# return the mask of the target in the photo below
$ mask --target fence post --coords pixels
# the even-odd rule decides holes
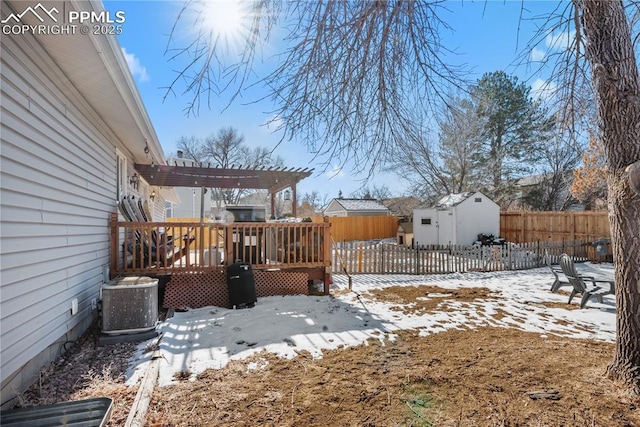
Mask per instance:
[[[379,272],[383,274],[387,273],[386,272],[385,266],[385,262],[384,253],[385,255],[384,247],[384,243],[381,243],[380,259],[381,263],[380,270]]]

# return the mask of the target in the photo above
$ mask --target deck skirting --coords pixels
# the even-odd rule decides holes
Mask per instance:
[[[206,271],[182,272],[173,274],[166,287],[164,298],[163,307],[177,309],[199,308],[207,306],[214,306],[231,308],[228,295],[225,268],[216,268]],[[309,276],[306,272],[284,271],[254,270],[257,297],[263,297],[281,295],[307,295],[309,291]]]

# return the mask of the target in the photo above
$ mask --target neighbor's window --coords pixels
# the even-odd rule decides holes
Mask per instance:
[[[475,202],[480,203],[478,202],[482,202],[482,199],[480,197],[476,197],[478,198],[475,198]]]
[[[424,225],[431,225],[432,221],[431,223],[431,218],[422,218],[421,220],[421,224]]]

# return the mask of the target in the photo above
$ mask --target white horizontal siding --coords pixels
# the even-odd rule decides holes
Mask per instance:
[[[2,258],[0,291],[1,375],[3,384],[28,361],[57,342],[63,342],[67,333],[90,316],[90,300],[97,297],[102,283],[102,267],[108,264],[109,248],[108,220],[115,207],[115,141],[111,140],[109,129],[87,105],[77,108],[80,96],[69,82],[59,78],[63,74],[45,54],[32,48],[33,41],[15,37],[2,37],[1,73],[2,79],[0,178],[0,247]],[[71,301],[74,297],[80,301],[80,313],[74,316],[70,313]]]
[[[151,213],[154,221],[158,222],[162,222],[166,220],[166,212],[165,203],[166,205],[165,199],[158,195],[157,195],[155,200],[152,204],[152,211]]]

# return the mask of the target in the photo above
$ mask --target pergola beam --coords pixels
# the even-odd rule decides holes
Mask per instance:
[[[313,169],[292,168],[288,170],[277,168],[272,170],[256,169],[214,168],[200,166],[172,165],[151,165],[135,163],[135,169],[150,185],[176,187],[200,187],[223,188],[264,189],[275,192],[294,186],[298,182],[312,174]]]
[[[303,168],[283,168],[270,166],[266,170],[264,166],[253,169],[227,168],[214,168],[201,165],[190,166],[185,162],[181,165],[175,165],[135,164],[134,167],[138,174],[150,185],[164,187],[200,187],[227,189],[266,189],[272,196],[272,201],[274,194],[287,188],[292,188],[293,216],[297,213],[296,186],[298,182],[312,175],[313,169]]]

